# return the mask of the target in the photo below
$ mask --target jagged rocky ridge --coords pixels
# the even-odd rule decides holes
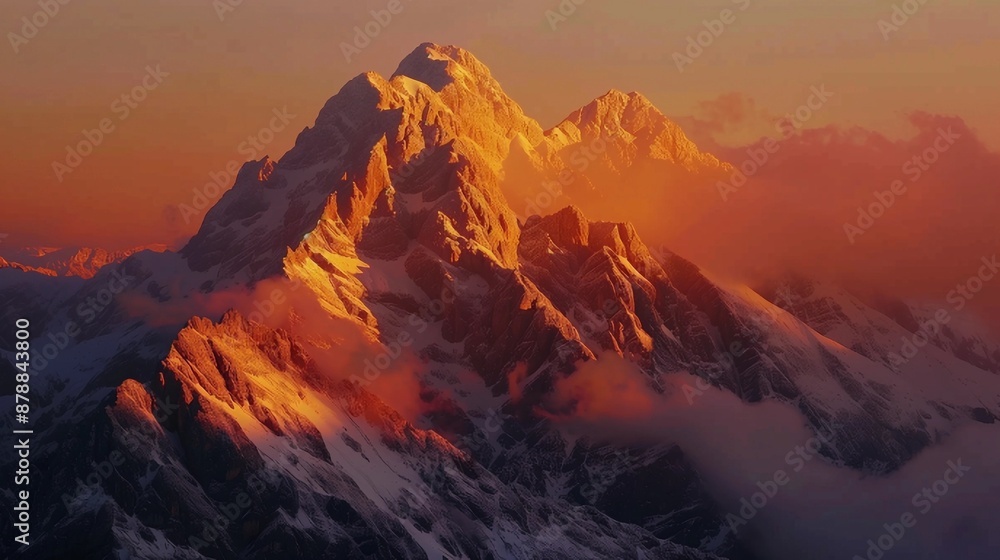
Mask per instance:
[[[92,278],[102,267],[122,261],[134,254],[147,250],[161,252],[167,249],[165,245],[150,245],[117,251],[110,251],[99,248],[77,247],[62,248],[30,247],[4,252],[8,258],[0,257],[0,269],[9,268],[51,276],[72,276],[87,279]]]
[[[0,301],[28,298],[15,309],[52,332],[75,317],[77,303],[105,288],[114,274],[129,277],[126,293],[115,298],[38,376],[37,471],[52,484],[37,498],[36,541],[24,557],[45,558],[73,552],[83,557],[204,558],[326,557],[365,558],[752,558],[733,535],[682,449],[669,443],[626,447],[567,437],[549,418],[552,387],[586,362],[607,354],[622,356],[646,374],[654,391],[678,371],[701,375],[748,402],[777,399],[797,406],[815,430],[844,425],[822,453],[832,462],[874,473],[895,469],[961,422],[992,422],[1000,409],[1000,383],[992,371],[946,343],[914,360],[922,375],[902,377],[884,358],[908,327],[842,292],[811,285],[759,293],[720,284],[679,256],[651,252],[628,223],[591,221],[575,206],[520,221],[508,200],[511,161],[519,158],[540,173],[559,173],[566,149],[610,130],[613,139],[594,175],[657,161],[680,173],[702,173],[727,167],[699,150],[640,95],[612,92],[573,114],[555,129],[546,132],[503,92],[486,67],[462,49],[425,44],[408,56],[389,80],[369,72],[347,83],[283,157],[249,163],[180,253],[140,253],[80,284],[33,285],[13,270],[0,271]],[[417,372],[422,410],[410,421],[377,395],[379,374],[349,360],[330,365],[323,357],[403,340]],[[221,316],[208,301],[251,289],[253,304]],[[289,305],[257,321],[248,320],[274,284]],[[84,492],[75,489],[117,451],[121,464]],[[151,301],[171,317],[156,321],[137,311],[136,301]],[[222,517],[224,528],[206,534],[205,521]],[[725,358],[734,341],[749,348],[734,359]],[[605,178],[580,181],[597,189]]]

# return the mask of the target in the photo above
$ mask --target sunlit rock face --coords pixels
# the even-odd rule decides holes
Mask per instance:
[[[995,421],[1000,403],[996,348],[969,329],[952,329],[912,362],[919,375],[902,377],[889,356],[926,311],[900,303],[884,313],[837,288],[794,280],[756,290],[723,282],[678,255],[648,247],[636,224],[604,215],[638,204],[667,228],[687,215],[653,203],[664,189],[695,205],[679,185],[643,182],[654,170],[676,178],[709,177],[732,168],[698,148],[641,94],[610,91],[546,132],[505,94],[486,66],[461,48],[424,44],[404,59],[390,78],[364,73],[343,86],[284,156],[248,162],[182,251],[88,258],[105,264],[85,280],[34,273],[12,265],[0,271],[0,301],[46,330],[79,319],[82,327],[37,376],[41,405],[36,463],[51,483],[36,497],[41,536],[24,557],[255,558],[754,558],[726,525],[725,515],[683,446],[665,439],[618,438],[578,428],[626,418],[655,433],[663,406],[692,406],[677,379],[691,373],[708,388],[748,403],[779,401],[797,409],[815,433],[838,427],[819,452],[824,461],[874,475],[894,471],[956,424]],[[119,294],[87,320],[76,317],[80,300],[99,295],[117,276],[128,278]],[[639,392],[653,406],[629,408],[629,402],[594,403],[593,387]],[[564,192],[540,202],[537,185],[566,178]],[[76,485],[113,457],[116,469],[83,488]],[[525,213],[525,195],[538,210]]]

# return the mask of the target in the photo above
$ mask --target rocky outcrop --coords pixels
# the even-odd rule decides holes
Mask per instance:
[[[44,324],[65,324],[81,300],[100,297],[115,274],[130,277],[125,290],[82,327],[44,375],[38,467],[53,484],[37,498],[42,536],[25,557],[259,558],[288,557],[401,558],[753,558],[732,533],[684,448],[666,442],[629,443],[568,436],[559,421],[580,412],[580,397],[554,398],[555,390],[597,359],[612,357],[634,369],[645,393],[659,396],[679,372],[689,373],[748,402],[775,400],[796,406],[814,430],[841,427],[820,452],[828,461],[874,474],[897,469],[957,421],[992,421],[1000,408],[1000,385],[986,367],[995,353],[972,337],[949,337],[921,365],[929,372],[950,371],[959,386],[902,377],[888,359],[903,325],[844,294],[812,289],[791,305],[721,281],[675,254],[650,250],[630,222],[595,218],[593,211],[637,197],[656,224],[675,225],[643,197],[664,187],[638,181],[650,169],[685,177],[726,171],[729,167],[699,150],[643,96],[611,91],[546,133],[505,94],[484,64],[462,49],[425,44],[408,56],[389,79],[367,72],[343,86],[285,156],[248,162],[181,253],[142,253],[105,268],[87,282],[0,270],[0,301]],[[542,213],[519,220],[510,199],[512,160],[546,181],[572,170],[570,190],[598,195],[575,206],[551,200]],[[75,488],[77,478],[90,482],[64,502],[59,489]],[[217,310],[220,301],[252,312]],[[11,543],[9,523],[0,535]]]

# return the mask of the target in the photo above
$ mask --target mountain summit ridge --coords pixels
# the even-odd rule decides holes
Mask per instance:
[[[233,186],[207,214],[199,231],[179,253],[141,253],[103,269],[84,285],[44,297],[13,270],[0,274],[0,298],[42,328],[63,327],[79,303],[105,287],[110,274],[126,274],[132,281],[35,378],[44,423],[35,448],[52,481],[31,506],[46,512],[27,559],[86,553],[98,557],[273,559],[275,554],[354,558],[653,558],[665,560],[756,560],[684,445],[664,437],[653,441],[572,432],[575,421],[636,419],[652,432],[677,405],[694,385],[746,403],[773,401],[787,405],[815,434],[839,428],[816,453],[830,466],[879,475],[897,470],[958,425],[1000,419],[1000,378],[944,346],[914,358],[917,375],[904,375],[879,361],[906,328],[841,292],[803,292],[789,309],[745,287],[725,285],[673,252],[651,250],[631,221],[597,217],[575,200],[551,200],[539,213],[518,220],[509,195],[516,161],[543,177],[567,171],[578,191],[614,186],[605,196],[622,198],[685,185],[628,183],[633,167],[711,174],[727,167],[699,151],[643,95],[613,90],[571,114],[560,127],[545,132],[503,92],[486,67],[465,50],[426,43],[411,53],[389,79],[367,72],[343,85],[285,155],[246,163]],[[116,451],[123,458],[116,469],[77,497],[59,495]],[[636,389],[651,407],[600,400],[602,389]],[[662,225],[683,217],[678,209],[665,210],[644,199]],[[225,515],[230,521],[207,540],[201,522]],[[857,338],[877,329],[881,336],[862,348]],[[0,532],[11,543],[9,523]]]

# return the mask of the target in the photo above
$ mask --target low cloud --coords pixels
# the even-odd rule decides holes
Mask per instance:
[[[1000,231],[995,222],[1000,210],[1000,153],[989,150],[975,130],[959,117],[914,112],[907,117],[915,132],[910,138],[896,139],[866,128],[831,126],[803,129],[783,139],[776,129],[773,134],[780,147],[738,191],[696,210],[697,218],[683,218],[688,225],[681,231],[640,223],[640,232],[652,243],[660,243],[704,267],[754,283],[791,272],[844,284],[860,292],[876,292],[942,306],[948,292],[978,270],[980,259],[1000,253]],[[716,100],[702,117],[680,121],[695,124],[692,134],[702,147],[737,166],[751,158],[748,152],[763,149],[764,139],[739,147],[725,147],[715,140],[726,130],[746,121],[751,101],[735,97]],[[969,309],[1000,327],[1000,285],[985,289]],[[954,140],[941,151],[943,135]]]
[[[649,387],[648,379],[629,362],[615,354],[605,354],[599,359],[580,363],[573,374],[555,381],[553,389],[540,413],[556,422],[576,425],[609,434],[614,433],[617,425],[652,416],[662,397]]]
[[[434,403],[423,402],[420,376],[427,371],[427,364],[415,354],[411,346],[419,321],[412,325],[413,332],[402,333],[394,339],[380,342],[358,322],[332,315],[322,308],[313,292],[298,281],[282,278],[259,281],[252,289],[242,286],[206,294],[198,292],[187,294],[177,285],[161,290],[160,298],[134,293],[121,294],[120,302],[126,313],[156,327],[182,327],[191,317],[202,316],[217,321],[229,310],[236,310],[249,320],[293,333],[317,364],[321,375],[330,382],[349,381],[357,383],[374,394],[410,421],[417,421]]]
[[[993,506],[1000,498],[1000,432],[995,425],[968,424],[923,452],[890,476],[869,476],[835,464],[814,452],[823,437],[809,429],[803,416],[789,405],[772,401],[748,405],[729,392],[710,388],[693,401],[687,398],[684,388],[694,386],[697,379],[682,372],[661,377],[662,393],[654,389],[654,383],[638,369],[618,357],[606,356],[583,365],[576,373],[555,386],[552,404],[578,403],[547,414],[565,430],[602,441],[627,445],[670,443],[679,445],[706,483],[707,488],[735,529],[737,537],[763,558],[782,560],[868,558],[869,540],[889,546],[888,550],[874,551],[871,558],[938,559],[942,558],[993,559],[1000,539],[992,529],[1000,520],[1000,513]],[[915,524],[907,528],[900,522],[908,513]],[[616,408],[609,399],[618,399]],[[611,386],[613,397],[605,392]]]

